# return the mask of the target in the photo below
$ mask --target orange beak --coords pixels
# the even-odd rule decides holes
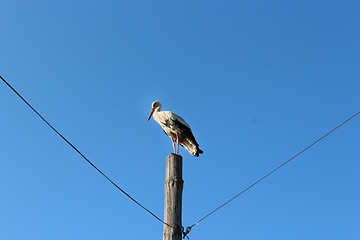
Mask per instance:
[[[152,108],[148,118],[148,122],[149,121],[151,117],[155,110],[155,108]]]

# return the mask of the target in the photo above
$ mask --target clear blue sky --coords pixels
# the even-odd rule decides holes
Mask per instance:
[[[204,154],[197,159],[180,148],[184,161],[183,226],[190,225],[311,143],[351,115],[359,111],[360,90],[360,5],[359,1],[75,1],[19,1],[1,0],[0,5],[0,73],[40,112],[96,165],[137,200],[163,219],[163,189],[166,156],[172,152],[171,142],[154,120],[146,121],[153,100],[161,100],[164,110],[170,110],[180,115],[190,124]],[[56,135],[2,83],[0,85],[0,238],[5,240],[162,239],[162,224],[137,206],[111,185]],[[360,116],[314,147],[193,229],[190,239],[317,240],[359,239],[360,205],[359,179],[360,157]]]

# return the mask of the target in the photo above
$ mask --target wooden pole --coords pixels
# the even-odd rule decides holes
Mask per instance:
[[[183,181],[182,176],[182,158],[180,155],[170,154],[166,159],[165,189],[165,195],[164,218],[164,222],[174,227],[173,228],[168,226],[164,223],[163,240],[181,240],[182,238],[182,200]]]

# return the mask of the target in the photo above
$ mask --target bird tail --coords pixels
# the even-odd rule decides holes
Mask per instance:
[[[199,157],[199,154],[202,154],[203,152],[199,147],[198,145],[193,143],[192,141],[186,140],[184,142],[180,143],[184,148],[188,150],[189,153],[197,157]]]
[[[203,152],[198,146],[197,148],[197,152],[196,150],[195,156],[197,157],[200,155],[198,154],[203,154]]]

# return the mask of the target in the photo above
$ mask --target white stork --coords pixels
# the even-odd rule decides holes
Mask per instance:
[[[150,120],[151,116],[153,116],[154,120],[161,126],[163,130],[172,140],[174,151],[175,154],[179,154],[179,144],[188,150],[188,152],[197,157],[204,152],[199,149],[199,144],[197,143],[189,125],[179,116],[169,111],[160,111],[162,107],[161,103],[158,101],[154,101],[152,104],[152,108],[149,116],[148,121]],[[175,146],[175,140],[177,143],[177,152]]]

